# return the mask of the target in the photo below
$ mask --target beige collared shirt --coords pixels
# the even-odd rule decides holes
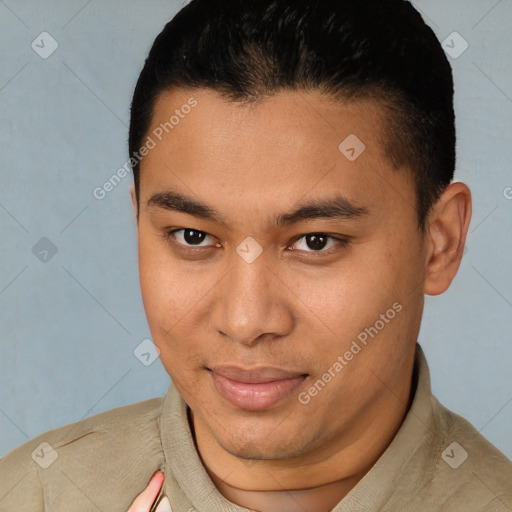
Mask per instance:
[[[171,383],[166,396],[114,409],[48,432],[26,443],[0,459],[0,512],[83,512],[87,511],[126,512],[136,495],[142,491],[155,470],[161,468],[166,476],[165,491],[174,512],[248,512],[249,509],[233,504],[221,495],[208,475],[196,450],[188,421],[186,404]],[[512,463],[465,420],[442,406],[431,394],[429,370],[423,353],[418,345],[416,355],[414,381],[417,385],[411,407],[395,438],[373,467],[332,512],[477,512],[510,512],[512,508]]]

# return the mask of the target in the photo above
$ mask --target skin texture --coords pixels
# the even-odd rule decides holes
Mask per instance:
[[[351,490],[386,449],[407,413],[414,353],[426,294],[441,294],[448,288],[459,266],[471,215],[471,194],[466,184],[451,183],[430,213],[424,233],[418,230],[413,182],[407,169],[394,169],[384,153],[383,138],[386,132],[379,105],[368,99],[349,103],[335,102],[318,92],[282,92],[250,107],[228,101],[215,94],[212,90],[170,90],[157,98],[149,134],[193,97],[198,103],[141,161],[140,208],[132,194],[138,229],[141,292],[151,332],[162,362],[191,411],[196,444],[206,469],[221,492],[234,503],[262,511],[293,510],[328,511]],[[272,366],[308,375],[298,389],[269,409],[258,411],[236,408],[215,390],[210,369],[228,364],[246,367]],[[315,218],[278,226],[273,219],[306,203],[328,199],[340,194],[368,213],[354,218]],[[299,393],[305,392],[327,372],[363,330],[374,325],[396,303],[402,308],[306,405],[297,400]],[[217,211],[226,224],[148,204],[153,195],[172,189]],[[367,148],[354,162],[347,159],[337,146],[351,134],[355,134]],[[235,250],[250,235],[263,250],[252,263],[247,263]],[[314,232],[347,239],[345,246],[332,238],[320,252],[303,237]],[[187,244],[182,231],[166,237],[167,232],[182,228],[194,229],[207,234],[199,247]]]

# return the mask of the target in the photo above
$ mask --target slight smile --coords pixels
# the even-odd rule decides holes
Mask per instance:
[[[272,408],[284,399],[290,396],[307,378],[308,374],[285,370],[273,367],[260,367],[253,369],[244,369],[233,366],[220,366],[213,369],[208,368],[217,392],[232,405],[237,408],[250,411],[260,411]]]

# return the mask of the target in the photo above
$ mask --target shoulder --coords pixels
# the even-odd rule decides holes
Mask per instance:
[[[108,493],[107,482],[112,483],[114,474],[117,480],[126,473],[127,483],[138,465],[158,465],[163,457],[160,441],[159,418],[164,398],[156,398],[106,411],[77,422],[46,432],[18,447],[0,459],[0,511],[5,512],[24,510],[37,511],[59,509],[59,507],[47,508],[49,497],[56,494],[76,502],[80,493],[72,488],[78,481],[81,494],[87,494],[86,488],[102,488]],[[62,492],[67,486],[69,491]]]
[[[459,510],[461,506],[468,511],[490,511],[508,510],[505,505],[509,506],[512,501],[512,462],[480,433],[469,421],[443,406],[433,397],[432,399],[441,437],[441,442],[437,456],[432,487],[437,487],[442,510]]]

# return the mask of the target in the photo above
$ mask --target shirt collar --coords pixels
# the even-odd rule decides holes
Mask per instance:
[[[438,433],[440,429],[434,413],[431,388],[430,374],[425,356],[420,346],[416,344],[412,386],[414,396],[406,417],[391,443],[374,465],[343,500],[331,512],[364,512],[380,510],[392,497],[393,503],[397,510],[401,509],[400,502],[404,504],[411,499],[411,486],[416,487],[420,484],[418,477],[418,469],[421,474],[421,480],[427,482],[431,480],[435,469],[436,459],[431,457],[433,443],[438,443]],[[403,498],[399,497],[403,491]]]

